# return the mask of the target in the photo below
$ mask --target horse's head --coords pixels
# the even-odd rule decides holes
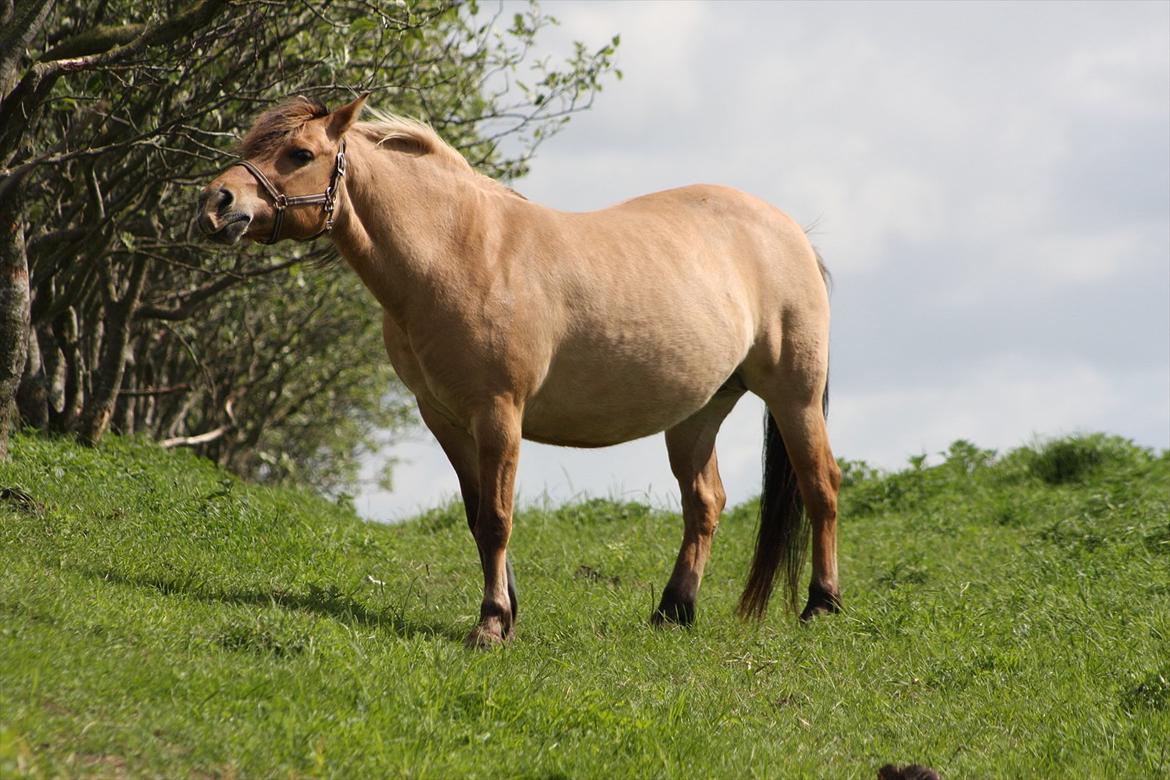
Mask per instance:
[[[331,228],[336,198],[340,196],[345,167],[344,134],[357,119],[365,100],[364,96],[330,113],[321,102],[298,96],[260,115],[241,143],[241,159],[200,191],[196,224],[209,239],[229,245],[245,238],[270,243],[287,238],[303,240],[315,237]]]

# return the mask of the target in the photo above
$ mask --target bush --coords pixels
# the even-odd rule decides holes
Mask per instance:
[[[1072,436],[1047,442],[1037,450],[1033,450],[1028,463],[1028,471],[1034,476],[1051,485],[1057,485],[1081,482],[1107,465],[1133,465],[1149,458],[1149,452],[1120,437],[1095,434],[1087,436]]]

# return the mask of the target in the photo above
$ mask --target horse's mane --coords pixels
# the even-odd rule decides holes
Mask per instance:
[[[417,155],[431,155],[450,169],[475,177],[481,184],[523,199],[523,195],[489,177],[477,172],[460,152],[450,145],[430,126],[422,121],[375,109],[369,109],[369,113],[374,117],[373,121],[359,122],[353,129],[363,134],[380,148],[398,150]]]
[[[281,146],[290,136],[298,131],[310,120],[328,115],[328,108],[319,100],[302,96],[296,97],[283,101],[260,115],[240,143],[240,155],[246,158],[261,156]]]
[[[358,123],[354,128],[382,148],[403,150],[419,155],[433,155],[458,170],[469,171],[473,170],[464,157],[444,140],[431,126],[422,121],[374,108],[370,108],[366,111],[372,116],[372,120]]]

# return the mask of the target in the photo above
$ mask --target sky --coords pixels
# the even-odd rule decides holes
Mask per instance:
[[[515,186],[533,201],[566,210],[594,210],[643,193],[696,182],[725,183],[762,197],[807,226],[833,275],[830,436],[836,455],[893,470],[915,455],[935,456],[959,437],[1001,451],[1046,437],[1093,430],[1121,434],[1149,447],[1170,448],[1170,3],[658,3],[628,2],[546,2],[543,10],[561,20],[540,53],[556,57],[578,39],[597,47],[620,32],[618,63],[625,78],[608,82],[592,107],[539,149],[530,175]],[[520,504],[599,496],[678,507],[661,435],[604,450],[572,450],[525,442],[516,486]],[[372,519],[396,521],[457,495],[457,482],[436,443],[422,430],[379,456],[396,458],[395,491],[370,490],[357,497],[358,510]],[[759,493],[763,405],[748,394],[724,424],[716,448],[731,504]]]

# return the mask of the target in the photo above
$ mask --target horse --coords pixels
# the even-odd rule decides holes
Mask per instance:
[[[465,644],[481,649],[511,640],[518,608],[514,571],[506,550],[512,531],[514,481],[522,439],[571,447],[604,447],[663,432],[669,463],[680,487],[684,532],[676,563],[650,621],[655,625],[692,625],[699,588],[726,498],[714,449],[719,426],[742,395],[750,391],[765,401],[764,479],[755,552],[737,612],[745,619],[763,619],[781,565],[789,608],[798,609],[798,587],[811,536],[812,572],[801,620],[841,609],[836,554],[837,500],[841,477],[827,437],[829,306],[827,270],[801,227],[779,209],[731,187],[695,185],[640,196],[598,211],[572,214],[539,205],[477,171],[427,124],[381,112],[359,122],[367,95],[331,111],[319,101],[299,96],[264,111],[242,139],[239,159],[200,191],[195,222],[206,238],[217,243],[297,241],[327,236],[381,306],[385,348],[396,374],[416,399],[420,417],[444,451],[458,478],[468,524],[478,550],[485,584],[479,618]]]

